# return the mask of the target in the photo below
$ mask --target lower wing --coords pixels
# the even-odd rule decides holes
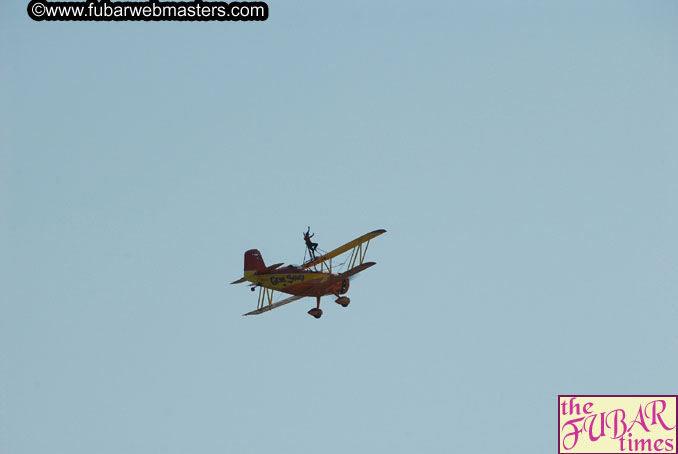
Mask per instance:
[[[305,296],[294,296],[287,298],[277,302],[270,305],[265,305],[260,309],[259,309],[243,314],[243,316],[258,315],[271,310],[282,306],[303,298]]]
[[[340,275],[341,278],[348,278],[376,264],[376,262],[366,262],[351,269],[341,274]]]

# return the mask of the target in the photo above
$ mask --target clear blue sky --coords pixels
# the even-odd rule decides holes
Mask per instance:
[[[676,393],[678,293],[678,5],[674,2],[322,2],[270,1],[270,20],[258,23],[38,23],[28,19],[25,0],[0,4],[0,175],[1,179],[0,452],[10,454],[287,453],[554,452],[558,394]],[[313,302],[303,300],[258,318],[240,316],[255,307],[255,296],[244,287],[227,285],[242,275],[243,251],[258,247],[267,263],[302,261],[302,233],[309,224],[324,250],[379,227],[389,231],[370,245],[369,259],[378,262],[351,286],[352,305],[344,310],[327,298],[320,321],[306,315]]]

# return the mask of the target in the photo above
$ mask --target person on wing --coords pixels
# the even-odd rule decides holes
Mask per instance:
[[[315,234],[310,234],[310,227],[309,225],[307,232],[304,233],[304,238],[306,245],[307,248],[311,257],[311,261],[316,259],[316,254],[315,254],[318,244],[319,243],[312,242],[311,239],[314,235]]]

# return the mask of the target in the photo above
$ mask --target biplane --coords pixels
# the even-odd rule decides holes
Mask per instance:
[[[329,295],[337,296],[335,302],[346,308],[351,300],[345,295],[349,288],[349,279],[377,263],[364,261],[370,240],[386,232],[382,228],[361,236],[331,251],[318,256],[312,254],[308,261],[299,266],[279,263],[266,267],[260,252],[256,249],[247,250],[244,255],[244,276],[230,284],[249,282],[252,292],[259,288],[257,309],[242,315],[258,315],[306,297],[316,297],[316,307],[309,310],[308,314],[319,319],[323,313],[320,307],[321,297]],[[339,268],[347,268],[342,272],[333,272],[333,259],[350,252],[348,259],[335,267],[335,271]],[[292,296],[273,303],[275,291],[292,295]]]

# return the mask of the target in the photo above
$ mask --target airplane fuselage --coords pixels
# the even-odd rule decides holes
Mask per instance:
[[[246,280],[259,286],[293,295],[304,296],[324,296],[324,295],[345,293],[348,289],[348,279],[342,279],[335,274],[305,270],[292,266],[288,266],[270,271],[259,272],[255,271],[245,271],[245,278]]]

